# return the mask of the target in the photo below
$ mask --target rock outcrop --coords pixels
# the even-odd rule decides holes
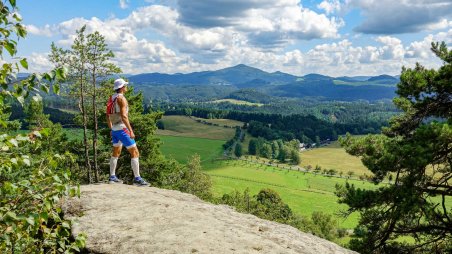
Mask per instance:
[[[102,184],[81,186],[81,199],[76,198],[66,201],[64,205],[67,218],[74,219],[73,234],[84,232],[88,235],[86,250],[93,253],[209,253],[310,253],[314,254],[337,253],[355,253],[331,242],[300,231],[290,226],[261,219],[252,215],[239,213],[227,206],[207,203],[192,195],[175,191],[144,187],[137,187],[121,184],[112,185]]]

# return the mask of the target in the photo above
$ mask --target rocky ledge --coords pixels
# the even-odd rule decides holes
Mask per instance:
[[[261,219],[252,215],[239,213],[230,207],[222,205],[214,205],[203,201],[192,195],[176,191],[147,187],[138,187],[122,184],[111,185],[102,184],[81,186],[81,199],[76,198],[66,201],[64,206],[66,217],[74,220],[73,234],[84,232],[88,235],[86,250],[92,253],[239,253],[308,253],[316,254],[337,253],[356,253],[341,247],[336,244],[307,233],[302,232],[290,226]]]

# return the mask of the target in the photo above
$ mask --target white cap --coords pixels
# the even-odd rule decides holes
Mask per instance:
[[[120,78],[118,80],[117,78],[114,82],[114,88],[115,92],[116,90],[121,88],[126,85],[128,85],[128,81],[127,83],[124,79]]]

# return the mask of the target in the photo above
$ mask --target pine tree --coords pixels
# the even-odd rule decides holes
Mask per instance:
[[[452,66],[452,51],[448,50],[445,44],[432,43],[432,50],[444,63],[438,70],[428,69],[418,64],[412,69],[403,67],[397,92],[398,97],[393,100],[396,106],[404,112],[391,120],[389,128],[384,129],[384,135],[371,135],[358,139],[348,136],[341,141],[351,155],[361,156],[363,162],[374,175],[373,180],[377,185],[391,174],[395,175],[394,184],[382,185],[376,190],[363,190],[351,185],[337,188],[337,193],[341,202],[349,205],[349,212],[357,211],[361,213],[359,227],[363,234],[358,238],[351,241],[351,248],[364,253],[376,252],[383,253],[407,252],[452,253],[452,212],[451,208],[452,184]],[[405,236],[413,237],[415,241],[403,244],[399,238]]]

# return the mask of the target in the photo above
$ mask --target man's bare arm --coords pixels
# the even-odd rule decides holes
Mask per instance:
[[[107,115],[106,119],[107,117],[107,124],[110,129],[112,129],[112,123],[108,114]]]
[[[123,122],[126,126],[130,132],[130,135],[133,140],[135,137],[133,130],[128,119],[127,105],[127,101],[122,97],[118,97],[118,103],[120,108],[120,112],[121,118]]]

